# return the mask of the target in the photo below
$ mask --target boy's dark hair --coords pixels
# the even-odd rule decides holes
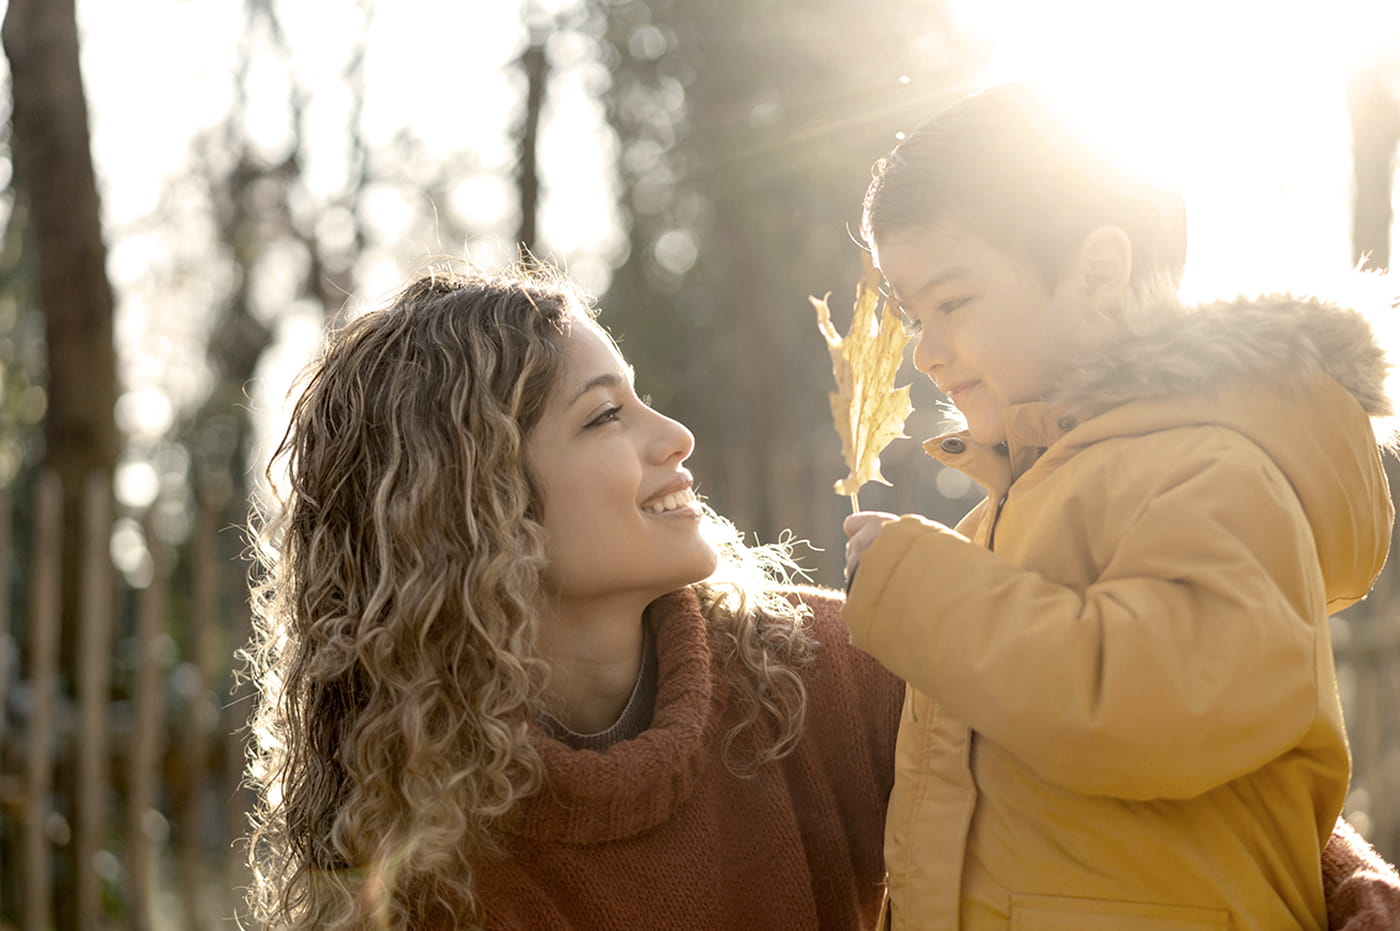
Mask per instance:
[[[1186,256],[1186,216],[1180,192],[1131,175],[1072,133],[1028,86],[1006,83],[963,98],[920,125],[873,167],[873,179],[865,196],[861,230],[868,245],[893,233],[929,229],[950,220],[1035,269],[1049,287],[1055,286],[1087,233],[1104,224],[1120,227],[1128,234],[1133,250],[1131,290],[1143,298],[1153,289],[1179,287]]]

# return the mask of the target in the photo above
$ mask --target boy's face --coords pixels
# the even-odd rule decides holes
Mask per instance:
[[[1062,364],[1085,346],[1095,314],[1075,274],[1069,274],[1051,291],[1030,267],[951,223],[935,229],[894,233],[874,245],[874,258],[908,319],[917,330],[913,362],[965,416],[973,439],[992,445],[1006,440],[1003,410],[1011,405],[1043,398],[1052,386]]]

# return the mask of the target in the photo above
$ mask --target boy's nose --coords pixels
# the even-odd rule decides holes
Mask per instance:
[[[947,362],[947,353],[938,340],[933,339],[927,331],[921,331],[917,338],[912,358],[912,363],[917,370],[933,379],[935,369]]]

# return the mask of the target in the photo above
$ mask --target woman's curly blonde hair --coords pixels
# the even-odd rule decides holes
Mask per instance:
[[[305,385],[267,472],[272,488],[266,509],[252,518],[260,565],[252,586],[256,632],[246,652],[259,697],[253,715],[250,778],[259,793],[249,848],[252,912],[270,928],[378,928],[411,926],[415,916],[449,902],[465,928],[477,924],[472,864],[493,848],[493,827],[539,786],[543,773],[530,725],[544,708],[548,671],[535,646],[546,561],[538,495],[524,465],[524,449],[562,364],[563,341],[573,325],[595,326],[590,301],[557,271],[523,266],[498,275],[431,273],[411,282],[385,307],[348,322],[304,374]],[[747,714],[726,740],[726,753],[760,716],[773,720],[775,736],[745,761],[756,766],[789,752],[801,733],[807,698],[797,669],[815,650],[800,608],[782,592],[790,562],[784,547],[746,547],[732,526],[708,511],[706,527],[722,556],[715,576],[696,586],[727,674],[747,703]]]

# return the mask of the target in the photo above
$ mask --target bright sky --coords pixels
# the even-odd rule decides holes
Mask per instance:
[[[1400,4],[1390,0],[1338,0],[1324,5],[1258,0],[1176,0],[1154,3],[1113,0],[953,0],[960,19],[972,32],[989,37],[997,48],[990,74],[1032,80],[1060,95],[1067,110],[1093,100],[1079,115],[1086,128],[1129,143],[1124,153],[1174,177],[1187,196],[1190,240],[1187,291],[1199,295],[1280,287],[1294,281],[1306,284],[1350,267],[1350,136],[1345,89],[1349,71],[1359,63],[1400,53]]]
[[[1349,139],[1344,88],[1348,68],[1376,53],[1400,49],[1400,4],[1390,0],[1333,0],[1324,7],[1267,0],[951,0],[958,21],[994,49],[991,76],[1033,79],[1072,101],[1098,99],[1084,119],[1127,139],[1146,126],[1159,141],[1148,148],[1186,189],[1191,219],[1188,287],[1199,293],[1267,287],[1348,267]],[[246,0],[79,0],[85,70],[120,304],[119,333],[130,392],[123,406],[125,425],[155,435],[170,419],[172,406],[198,396],[199,373],[180,361],[202,342],[206,307],[219,282],[184,282],[179,294],[144,294],[138,286],[144,271],[171,248],[202,249],[197,235],[173,244],[160,227],[138,232],[129,228],[151,214],[166,176],[185,162],[193,133],[217,124],[232,100],[231,76]],[[403,129],[416,134],[431,153],[472,152],[478,170],[451,195],[496,233],[476,254],[506,255],[514,222],[508,132],[517,116],[521,86],[508,67],[525,40],[521,0],[379,0],[370,28],[363,123],[371,144],[386,142]],[[579,41],[555,40],[549,48],[556,72],[542,132],[543,234],[548,250],[597,291],[604,287],[619,241],[611,161],[615,151],[596,98],[608,78]],[[294,56],[291,64],[265,57],[254,76],[250,134],[273,155],[286,143],[285,82],[289,67],[315,92],[309,107],[313,139],[307,182],[313,192],[335,190],[345,175],[344,120],[348,104],[339,71],[364,22],[354,0],[276,3]],[[385,189],[370,198],[372,220],[396,246],[367,253],[358,268],[361,299],[374,300],[424,253],[461,251],[418,220],[438,209],[410,192]],[[252,399],[274,423],[292,375],[316,340],[316,315],[295,308],[277,318],[282,339]],[[545,14],[569,9],[578,0],[537,0]],[[274,288],[266,302],[281,311]]]

